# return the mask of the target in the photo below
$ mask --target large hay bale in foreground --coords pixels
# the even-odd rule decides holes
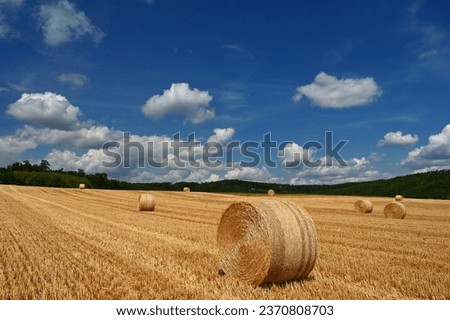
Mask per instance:
[[[403,200],[403,196],[401,195],[396,195],[395,198],[396,201],[402,201]]]
[[[184,187],[183,190],[185,192],[190,192],[190,188],[188,187]]]
[[[86,185],[85,187],[85,184],[79,184],[79,189],[85,189]]]
[[[233,203],[229,206],[222,215],[218,230],[217,242],[218,242],[220,258],[219,273],[232,276],[252,284],[257,285],[282,282],[306,278],[314,267],[317,255],[315,226],[313,221],[305,209],[298,207],[292,202],[281,200],[266,200]]]
[[[267,196],[273,197],[275,195],[275,191],[273,189],[269,189],[267,193],[269,195]]]
[[[357,200],[354,205],[354,210],[355,208],[356,213],[370,213],[373,211],[373,207],[372,203],[368,200]]]
[[[405,206],[401,203],[397,202],[392,202],[385,206],[384,211],[384,213],[385,217],[397,219],[402,219],[406,216],[407,210]]]
[[[141,211],[154,211],[155,207],[155,198],[150,194],[140,194],[138,200],[138,210]]]

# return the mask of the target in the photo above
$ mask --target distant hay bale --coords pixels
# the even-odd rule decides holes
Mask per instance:
[[[385,206],[384,211],[384,213],[385,217],[397,219],[402,219],[406,216],[407,210],[405,206],[401,203],[397,202],[392,202]]]
[[[396,195],[395,198],[396,201],[402,201],[403,200],[403,196],[401,195]]]
[[[314,267],[317,255],[315,226],[313,221],[305,209],[297,206],[291,201],[266,199],[257,201],[241,202],[231,204],[222,215],[218,229],[217,241],[220,255],[219,274],[231,276],[254,285],[258,285],[296,280],[306,278]]]
[[[269,189],[267,193],[269,195],[267,196],[273,197],[275,195],[275,191],[273,189]]]
[[[138,210],[141,211],[154,211],[155,207],[155,198],[150,194],[140,194],[138,200]]]
[[[372,203],[368,200],[357,200],[354,204],[354,208],[357,214],[358,213],[370,213],[373,211],[373,207]]]
[[[85,189],[86,185],[85,187],[85,184],[79,184],[79,189]]]
[[[190,188],[188,187],[184,187],[183,190],[185,192],[190,192]]]

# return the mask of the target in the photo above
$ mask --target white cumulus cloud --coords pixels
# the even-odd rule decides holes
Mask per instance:
[[[28,137],[28,139],[33,140],[40,144],[53,145],[61,146],[67,148],[81,148],[85,149],[94,148],[100,148],[106,141],[116,141],[120,139],[122,135],[122,132],[111,129],[105,126],[99,126],[81,127],[74,130],[65,130],[42,128],[37,129],[27,125],[22,129],[17,130],[19,131],[22,137]]]
[[[429,138],[428,144],[415,149],[409,152],[407,157],[401,161],[401,165],[420,171],[426,171],[442,169],[450,169],[450,124],[447,124],[439,134],[431,135]]]
[[[67,84],[75,88],[81,88],[87,83],[88,79],[85,75],[77,73],[66,73],[59,76],[58,75],[58,80],[63,83]]]
[[[211,173],[211,171],[207,169],[199,169],[195,170],[192,170],[189,175],[185,180],[186,181],[199,182],[212,182],[217,181],[221,178],[220,177],[219,175],[215,173]]]
[[[215,114],[214,110],[209,105],[212,99],[208,92],[190,88],[188,83],[173,83],[169,89],[164,91],[163,95],[154,95],[142,106],[142,110],[145,116],[154,119],[158,119],[163,117],[168,114],[173,114],[185,116],[186,121],[193,124],[197,124],[205,121],[214,118]]]
[[[104,37],[104,32],[94,25],[91,22],[84,12],[76,10],[75,6],[67,0],[61,0],[54,4],[44,4],[40,6],[38,15],[40,19],[41,26],[44,33],[44,39],[47,44],[51,46],[57,46],[69,42],[74,39],[87,35],[91,36],[95,42],[99,42]]]
[[[345,161],[348,166],[340,166],[336,165],[330,166],[322,165],[315,167],[305,167],[290,180],[290,184],[334,184],[365,181],[378,179],[382,177],[382,174],[377,170],[370,167],[370,162],[364,157],[360,158],[353,158]],[[325,160],[325,156],[321,160],[324,164]]]
[[[217,128],[213,130],[214,134],[208,138],[208,141],[212,141],[220,143],[224,143],[230,140],[234,134],[235,133],[235,129],[233,128],[227,128],[223,129],[219,128]]]
[[[21,121],[42,125],[49,128],[56,129],[72,129],[79,125],[79,121],[78,117],[82,114],[78,107],[73,106],[65,97],[51,92],[46,92],[43,94],[36,93],[32,94],[22,94],[20,99],[8,107],[7,114]]]
[[[304,95],[311,100],[314,104],[324,108],[346,108],[364,105],[371,103],[376,97],[381,95],[381,91],[374,79],[370,77],[353,79],[338,79],[334,76],[329,75],[324,72],[320,72],[315,78],[314,82],[308,85],[298,87],[293,98],[294,102],[299,102]]]
[[[155,173],[156,172],[143,171],[139,173],[135,176],[130,179],[131,182],[139,183],[158,182],[175,182],[186,181],[187,176],[189,175],[189,171],[183,170],[170,170],[166,172],[166,171]]]
[[[411,146],[417,143],[419,139],[418,135],[407,134],[403,134],[401,131],[389,132],[383,136],[385,137],[377,143],[377,146],[383,147],[382,146],[394,145],[407,146]]]
[[[68,150],[53,150],[44,157],[51,165],[52,169],[58,169],[63,168],[68,171],[74,171],[80,168],[84,169],[88,173],[93,173],[104,172],[107,170],[102,165],[102,161],[108,160],[101,149],[90,149],[85,153],[78,157],[75,152]]]
[[[266,167],[260,167],[262,168],[256,167],[236,167],[228,171],[224,176],[225,179],[236,179],[250,181],[259,181],[263,182],[271,180],[272,174],[268,171]]]
[[[279,151],[279,156],[282,163],[285,167],[303,167],[299,165],[307,162],[313,162],[318,160],[314,158],[315,153],[316,155],[317,150],[313,148],[305,149],[301,146],[294,142],[285,145],[283,149]]]
[[[0,137],[0,166],[4,166],[16,161],[21,154],[27,150],[35,149],[37,147],[37,143],[33,139],[29,140],[24,138],[17,134],[8,136]]]

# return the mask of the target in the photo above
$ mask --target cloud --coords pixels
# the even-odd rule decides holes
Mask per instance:
[[[384,160],[386,156],[386,154],[379,154],[375,152],[373,152],[369,154],[368,159],[371,162],[380,162]]]
[[[63,83],[67,84],[75,88],[81,88],[87,83],[88,79],[85,75],[77,73],[69,73],[65,74],[61,74],[59,77],[58,75],[58,80]]]
[[[161,172],[157,173],[146,171],[141,172],[135,176],[130,179],[131,182],[138,183],[145,183],[150,181],[153,182],[175,182],[186,181],[187,176],[189,175],[189,171],[175,170],[170,170],[170,171],[162,173]]]
[[[390,132],[384,135],[384,138],[380,140],[377,144],[377,146],[381,147],[385,146],[394,145],[407,146],[411,146],[417,143],[419,139],[418,135],[405,134],[404,136],[401,131],[398,131],[394,132]]]
[[[272,177],[271,173],[264,166],[260,168],[256,167],[237,167],[230,170],[225,174],[224,179],[237,179],[249,181],[269,181]]]
[[[422,59],[427,57],[434,56],[438,55],[438,51],[435,49],[431,49],[433,50],[426,51],[422,53],[421,53],[419,57]]]
[[[375,170],[370,167],[370,161],[363,157],[361,158],[353,158],[349,160],[345,160],[348,166],[337,166],[339,165],[327,166],[323,165],[316,167],[305,167],[290,180],[290,184],[334,184],[365,181],[378,179],[382,177],[382,175],[379,171]],[[324,161],[324,157],[320,160]]]
[[[16,134],[16,135],[0,137],[0,166],[4,166],[16,161],[19,156],[24,152],[28,150],[34,149],[37,147],[37,143],[33,140],[24,139],[20,134]]]
[[[449,31],[433,21],[425,21],[419,18],[421,12],[427,4],[425,1],[420,0],[413,2],[407,9],[409,15],[406,26],[406,30],[411,34],[408,37],[414,36],[408,44],[409,51],[418,57],[416,63],[411,66],[410,70],[413,75],[429,74],[430,71],[448,74],[450,69],[449,56],[450,58]]]
[[[298,165],[308,160],[312,162],[315,162],[314,155],[316,154],[317,150],[313,148],[305,149],[301,146],[294,142],[285,145],[283,149],[279,151],[279,156],[284,167],[291,167],[296,166],[303,167]]]
[[[17,84],[9,83],[8,84],[8,85],[10,88],[20,92],[23,92],[28,90],[29,89],[25,87],[25,86]]]
[[[221,103],[227,110],[231,110],[239,108],[246,108],[248,105],[248,98],[247,94],[243,93],[242,91],[234,90],[224,90],[216,92],[218,93],[218,99]]]
[[[77,156],[75,152],[68,150],[53,150],[44,157],[50,164],[52,169],[57,169],[64,168],[65,170],[72,171],[76,170],[80,168],[85,170],[86,173],[95,173],[108,171],[102,165],[102,161],[107,159],[106,158],[101,149],[91,149],[81,156]]]
[[[210,108],[209,104],[212,98],[207,91],[201,91],[195,88],[191,89],[188,83],[173,83],[169,89],[164,91],[163,95],[153,95],[142,107],[142,111],[147,118],[156,119],[161,118],[168,114],[174,114],[184,116],[187,122],[194,124],[200,123],[215,117],[214,109]]]
[[[121,131],[114,130],[104,126],[92,126],[84,128],[82,127],[75,130],[68,130],[70,131],[56,129],[42,128],[37,129],[30,126],[25,126],[24,128],[17,131],[24,137],[28,137],[29,140],[33,140],[40,144],[61,146],[65,148],[80,148],[84,149],[95,148],[101,148],[104,143],[108,141],[117,141],[121,139],[122,135]]]
[[[210,169],[205,163],[199,162],[199,166],[187,163],[189,159],[203,160],[203,149],[199,141],[189,141],[192,145],[180,140],[184,146],[176,154],[173,145],[174,139],[166,136],[142,136],[129,134],[129,144],[124,142],[125,132],[97,124],[93,121],[89,120],[81,122],[79,118],[81,114],[80,109],[74,106],[63,96],[49,92],[44,93],[22,94],[21,98],[7,108],[7,114],[17,119],[28,123],[18,130],[12,135],[0,137],[0,164],[5,165],[19,160],[23,152],[43,146],[50,146],[55,148],[43,158],[49,161],[53,168],[63,168],[67,170],[85,169],[87,173],[106,172],[112,177],[131,181],[150,181],[145,179],[151,178],[151,181],[217,181],[227,170],[224,164]],[[225,142],[232,138],[235,132],[233,128],[216,128],[210,138],[221,142]],[[111,157],[111,153],[105,153],[103,149],[104,144],[110,141],[119,142],[119,147],[113,147],[111,151],[120,156],[121,161],[114,167],[101,166],[103,162],[111,164],[116,157]],[[245,177],[250,174],[249,169],[239,170],[228,174]],[[143,153],[141,158],[137,152],[136,141],[143,146]],[[266,177],[260,173],[268,172],[265,168],[263,172],[256,171],[255,177]],[[130,150],[129,159],[125,159],[125,149]],[[185,162],[185,167],[180,167],[178,160]],[[163,167],[159,169],[157,163],[163,163]]]
[[[243,50],[241,46],[236,44],[230,44],[222,46],[226,49],[234,50],[235,51],[242,52]]]
[[[130,145],[124,145],[122,139],[123,132],[115,131],[121,135],[119,136],[110,135],[109,139],[103,141],[116,141],[120,143],[119,148],[110,149],[121,156],[122,161],[118,166],[111,168],[103,167],[102,162],[111,162],[112,160],[108,155],[103,152],[102,145],[90,148],[85,153],[78,154],[70,148],[78,147],[80,143],[75,143],[76,138],[72,139],[72,144],[65,134],[74,135],[79,131],[71,132],[56,132],[43,129],[33,138],[28,138],[39,143],[37,144],[46,143],[52,145],[61,144],[62,140],[67,143],[62,150],[55,149],[44,157],[49,161],[53,168],[64,168],[67,170],[75,170],[79,168],[84,168],[87,173],[106,172],[115,178],[119,178],[134,182],[146,182],[150,181],[157,182],[196,181],[200,182],[215,181],[219,180],[221,174],[225,172],[225,165],[218,168],[210,168],[202,164],[198,167],[179,167],[174,163],[175,159],[174,153],[172,148],[170,148],[168,154],[163,154],[161,146],[163,142],[168,144],[174,140],[164,136],[144,136],[130,135]],[[149,149],[144,148],[143,168],[139,166],[139,154],[135,146],[130,148],[129,160],[129,164],[125,167],[124,150],[137,142],[141,143],[143,146],[147,146],[149,142],[153,142],[153,147]],[[168,167],[156,168],[148,165],[147,161],[150,155],[155,162],[161,162],[163,158],[168,160]],[[180,158],[187,162],[188,152],[181,152]],[[21,135],[27,139],[29,133],[33,132],[31,127],[28,132]]]
[[[192,170],[189,175],[185,180],[186,181],[201,182],[210,182],[217,181],[221,178],[220,177],[219,175],[215,173],[211,173],[211,171],[207,169],[198,169],[196,170]]]
[[[14,35],[15,33],[10,26],[5,20],[4,16],[0,14],[0,40],[8,38],[10,36]]]
[[[18,6],[23,5],[21,4],[25,1],[23,0],[0,0],[0,4],[8,4],[14,6]]]
[[[416,169],[422,171],[426,171],[442,169],[450,169],[450,124],[447,124],[439,134],[431,135],[428,140],[428,144],[415,149],[409,152],[407,157],[401,161],[401,165],[412,169]]]
[[[294,102],[299,102],[304,95],[311,100],[314,104],[324,108],[346,108],[364,105],[371,103],[376,97],[381,95],[381,91],[374,79],[370,77],[355,79],[338,79],[321,71],[315,78],[314,82],[312,84],[301,86],[296,89],[296,93],[293,97]]]
[[[386,175],[373,168],[372,163],[382,159],[378,154],[372,154],[368,157],[356,157],[348,159],[343,159],[346,165],[341,165],[333,158],[329,158],[325,155],[321,157],[317,157],[318,150],[311,148],[306,149],[293,142],[285,145],[279,152],[279,157],[285,169],[283,170],[286,174],[281,179],[286,182],[294,185],[307,184],[336,184],[350,182],[356,182],[372,180],[386,177]],[[309,161],[312,165],[307,165]]]
[[[24,93],[19,100],[8,106],[7,114],[19,120],[24,122],[42,125],[49,128],[56,129],[64,129],[66,130],[75,128],[80,123],[78,118],[81,114],[79,108],[74,106],[63,96],[49,92],[42,94],[37,93],[31,94]]]
[[[7,40],[16,38],[19,36],[19,32],[12,27],[11,26],[7,20],[8,20],[8,14],[5,14],[0,8],[0,40]]]
[[[155,182],[177,182],[184,181],[203,182],[207,182],[218,181],[220,178],[220,176],[207,170],[203,169],[199,169],[191,171],[187,170],[177,170],[173,170],[158,172],[142,171],[135,176],[130,179],[131,182],[145,183],[150,181]]]
[[[216,174],[211,174],[208,179],[207,182],[216,182],[220,180],[220,176]]]
[[[448,36],[447,31],[438,27],[438,26],[434,24],[424,23],[418,19],[418,13],[422,8],[425,2],[421,0],[413,2],[408,8],[409,16],[409,30],[420,35],[419,44],[423,45],[422,49],[426,47],[439,46],[444,42]]]
[[[214,134],[208,138],[208,141],[212,141],[220,143],[224,143],[230,140],[234,134],[235,133],[235,129],[233,128],[229,128],[223,129],[217,128],[213,130]]]
[[[47,44],[51,46],[57,46],[79,38],[86,35],[90,35],[95,42],[99,42],[104,36],[104,32],[94,25],[91,22],[84,12],[76,10],[75,6],[67,0],[61,0],[54,4],[46,4],[40,6],[38,15],[40,19],[40,23],[44,33],[44,39]]]

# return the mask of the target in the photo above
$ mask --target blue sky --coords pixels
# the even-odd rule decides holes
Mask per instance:
[[[450,167],[450,4],[446,1],[194,1],[169,0],[91,1],[60,0],[50,1],[0,0],[0,166],[16,161],[48,159],[53,168],[84,169],[88,172],[106,172],[112,177],[130,181],[208,181],[233,178],[298,184],[311,183],[333,183],[370,180]],[[132,152],[131,167],[105,168],[102,162],[109,159],[101,149],[106,141],[121,141],[123,133],[130,133],[132,141],[161,143],[171,141],[177,132],[184,141],[192,132],[201,146],[213,140],[225,144],[231,141],[262,141],[264,135],[270,132],[273,140],[290,142],[270,155],[277,163],[275,169],[262,162],[255,167],[243,167],[239,161],[248,159],[238,153],[228,166],[180,168],[173,164],[174,155],[169,151],[167,168],[138,167],[137,154]],[[332,131],[335,145],[340,139],[349,141],[339,153],[348,165],[284,167],[296,155],[316,160],[325,160],[325,150],[304,149],[305,142],[316,141],[325,145],[325,131]],[[193,151],[197,160],[203,155],[201,149]],[[165,157],[156,147],[152,154]],[[262,148],[251,149],[262,157]]]

